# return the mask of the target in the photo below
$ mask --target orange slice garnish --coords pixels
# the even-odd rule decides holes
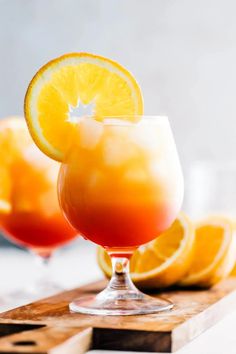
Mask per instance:
[[[30,132],[35,142],[42,151],[50,157],[59,161],[63,161],[66,153],[71,145],[75,129],[74,118],[74,110],[83,109],[90,114],[103,117],[120,116],[130,116],[141,115],[143,112],[143,107],[141,91],[134,77],[123,67],[110,59],[86,53],[70,53],[62,56],[51,61],[40,69],[33,78],[28,88],[25,99],[25,115]]]

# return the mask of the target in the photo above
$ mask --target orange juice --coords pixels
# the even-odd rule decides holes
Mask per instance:
[[[60,203],[65,215],[71,224],[84,236],[90,240],[109,249],[118,248],[133,248],[152,240],[169,227],[175,218],[180,208],[183,195],[183,179],[175,146],[167,118],[162,117],[157,120],[143,120],[138,123],[132,123],[109,119],[104,122],[98,122],[93,119],[86,118],[78,123],[77,130],[78,136],[67,157],[66,162],[61,167],[58,184]]]
[[[20,245],[35,249],[54,248],[66,243],[74,238],[77,233],[69,224],[64,217],[59,207],[57,196],[56,186],[59,164],[46,157],[34,144],[29,134],[24,121],[18,118],[0,121],[0,133],[1,167],[5,172],[7,184],[9,190],[7,203],[11,206],[8,212],[0,212],[0,227],[6,236],[16,243]],[[0,188],[4,189],[3,182]]]
[[[51,217],[48,217],[42,214],[30,212],[23,212],[21,213],[13,213],[8,216],[0,216],[1,227],[7,237],[17,244],[30,248],[42,251],[43,248],[53,249],[63,245],[74,238],[76,233],[68,224],[64,219],[60,213]]]

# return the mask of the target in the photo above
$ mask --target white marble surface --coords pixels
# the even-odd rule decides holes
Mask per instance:
[[[65,250],[61,250],[55,257],[51,265],[50,270],[53,279],[66,288],[70,288],[76,286],[101,278],[101,273],[96,264],[95,252],[95,248],[85,241],[80,242],[75,244],[70,248]],[[201,335],[183,348],[176,353],[178,354],[236,354],[236,313],[234,312]],[[22,251],[2,248],[0,251],[0,277],[1,291],[0,295],[8,291],[19,288],[33,280],[36,276],[37,268],[33,266],[31,256]],[[98,350],[90,352],[96,354],[111,354],[116,352],[110,351],[101,351]]]
[[[102,274],[96,263],[96,250],[94,246],[80,239],[79,241],[75,242],[69,247],[59,250],[57,252],[52,259],[48,267],[48,274],[52,280],[62,288],[67,289],[82,285],[102,277]],[[26,288],[40,276],[41,270],[34,258],[34,256],[28,252],[12,248],[2,248],[0,251],[0,269],[3,269],[0,273],[0,284],[2,285],[0,289],[0,296],[9,293]],[[0,310],[8,306],[5,302]],[[15,303],[17,304],[17,299],[15,299]]]

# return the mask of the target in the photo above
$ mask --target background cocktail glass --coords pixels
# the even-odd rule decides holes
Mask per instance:
[[[203,219],[210,215],[223,215],[229,217],[235,222],[236,218],[236,161],[232,160],[218,161],[199,160],[192,164],[189,168],[187,175],[187,191],[185,201],[185,208],[189,215],[194,219]]]
[[[10,301],[11,294],[14,299],[19,302],[48,295],[60,290],[59,286],[53,282],[50,278],[47,270],[47,266],[55,250],[75,238],[77,233],[69,224],[64,217],[59,207],[56,186],[59,167],[59,164],[51,160],[38,149],[32,140],[25,123],[24,119],[13,117],[1,122],[0,129],[1,171],[4,175],[5,187],[9,188],[8,195],[9,210],[0,214],[0,227],[6,237],[16,244],[27,248],[36,258],[40,266],[38,270],[40,274],[35,284],[31,284],[26,289],[22,289],[6,296],[6,301]],[[4,188],[3,182],[0,188]]]
[[[131,117],[116,117],[104,119],[101,123],[89,117],[80,120],[77,127],[77,137],[67,156],[66,162],[61,167],[59,177],[58,186],[60,205],[69,222],[86,238],[105,248],[111,257],[113,268],[113,275],[106,289],[96,296],[89,296],[75,300],[70,305],[71,310],[84,313],[95,314],[122,315],[142,314],[157,312],[171,308],[172,304],[166,300],[145,295],[136,288],[129,277],[129,260],[134,250],[139,246],[152,240],[169,227],[176,217],[180,209],[183,196],[183,178],[176,148],[169,123],[167,117],[150,116],[136,117],[136,122],[130,123]]]

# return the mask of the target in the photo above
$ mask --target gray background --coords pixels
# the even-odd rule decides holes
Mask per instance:
[[[87,51],[108,56],[118,61],[134,73],[142,87],[145,103],[145,111],[149,114],[167,114],[171,120],[183,165],[186,169],[196,159],[234,159],[236,145],[235,132],[236,106],[236,1],[230,0],[83,0],[0,0],[0,118],[11,114],[22,113],[23,99],[28,82],[37,69],[51,58],[70,51]]]
[[[236,0],[0,0],[0,118],[11,114],[23,114],[23,100],[28,83],[38,68],[53,58],[70,51],[86,51],[107,56],[116,60],[133,72],[142,87],[146,113],[168,115],[174,132],[185,177],[185,198],[183,209],[195,217],[195,204],[199,210],[209,208],[207,197],[212,197],[212,193],[225,193],[223,184],[221,191],[210,191],[214,181],[207,182],[204,176],[205,172],[198,169],[198,161],[215,161],[222,166],[222,161],[234,160],[236,179],[236,136],[235,132],[236,110]],[[235,197],[229,193],[230,204],[236,211]]]

